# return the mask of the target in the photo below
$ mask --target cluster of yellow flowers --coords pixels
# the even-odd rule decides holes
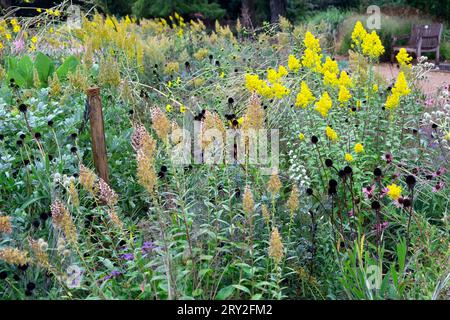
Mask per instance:
[[[386,109],[391,110],[395,108],[399,105],[401,97],[408,95],[411,91],[410,87],[409,89],[403,70],[398,75],[397,80],[394,86],[391,91],[391,95],[388,96],[385,105]]]
[[[12,39],[12,33],[16,33],[20,32],[21,28],[21,27],[17,20],[12,18],[9,22],[9,27],[7,20],[1,20],[0,23],[0,49],[1,51],[4,47],[4,43],[2,41],[4,37],[4,40],[9,41]],[[10,27],[12,28],[12,32],[11,33]]]
[[[260,79],[258,75],[248,74],[245,75],[245,84],[247,89],[251,92],[256,92],[262,96],[269,98],[275,98],[280,99],[289,94],[291,91],[282,84],[281,84],[280,80],[288,74],[287,70],[284,66],[280,65],[278,71],[274,69],[270,68],[267,71],[267,81]]]
[[[301,106],[302,108],[306,108],[309,104],[315,101],[315,99],[316,99],[305,81],[301,81],[301,89],[299,93],[297,94],[295,106]]]
[[[323,117],[327,117],[328,115],[328,113],[332,106],[332,101],[328,93],[329,92],[324,92],[318,102],[316,102],[315,106],[315,110],[319,112]]]
[[[379,37],[375,31],[368,33],[360,21],[357,21],[351,36],[353,41],[352,47],[354,48],[355,46],[360,49],[361,52],[366,56],[372,59],[376,59],[384,53],[385,49],[381,42]]]
[[[307,68],[311,69],[313,71],[321,71],[322,58],[321,49],[320,45],[319,40],[315,38],[311,32],[307,31],[305,35],[304,41],[305,49],[302,58],[302,65]]]
[[[401,48],[396,56],[396,58],[400,65],[403,66],[411,67],[411,63],[412,58],[404,48]]]
[[[288,66],[289,70],[290,70],[295,73],[298,72],[301,67],[301,63],[300,62],[295,56],[291,54],[288,58]]]
[[[327,126],[326,129],[326,135],[331,141],[335,141],[339,140],[338,134],[337,134],[335,130],[334,130],[329,126]]]
[[[363,144],[359,143],[356,143],[354,147],[354,149],[355,153],[359,154],[363,152],[364,152],[364,148]],[[353,161],[353,157],[351,153],[345,153],[344,158],[344,160],[348,162],[352,162]]]
[[[402,188],[399,186],[395,184],[392,184],[387,186],[388,191],[387,194],[391,199],[396,200],[401,197]]]

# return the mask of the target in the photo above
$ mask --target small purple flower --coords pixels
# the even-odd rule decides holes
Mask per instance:
[[[132,253],[126,253],[124,254],[123,254],[119,257],[121,257],[121,259],[128,261],[134,260],[134,254]]]
[[[144,256],[153,252],[153,251],[156,247],[154,243],[150,241],[146,241],[148,242],[144,242],[141,248],[142,255]]]
[[[353,217],[354,215],[354,209],[352,209],[348,212],[348,216],[350,217]]]
[[[101,281],[102,282],[104,282],[109,280],[122,274],[123,273],[117,270],[113,270],[110,274],[104,277]]]

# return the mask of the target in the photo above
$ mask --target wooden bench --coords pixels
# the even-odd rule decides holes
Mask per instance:
[[[414,25],[410,35],[396,36],[393,37],[393,47],[391,59],[394,61],[395,52],[397,52],[403,47],[407,52],[415,54],[417,59],[421,56],[423,52],[435,52],[436,61],[436,65],[440,64],[439,63],[439,53],[441,37],[443,29],[443,24],[437,23],[436,24],[420,25]],[[398,40],[405,40],[408,39],[408,42],[405,46],[397,45]]]

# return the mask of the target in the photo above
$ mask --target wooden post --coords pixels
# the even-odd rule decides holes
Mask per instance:
[[[107,183],[109,183],[107,158],[105,138],[104,129],[104,123],[102,109],[102,104],[100,94],[100,89],[97,87],[87,89],[87,100],[89,108],[90,128],[91,134],[93,158],[95,167],[99,177],[103,179]]]

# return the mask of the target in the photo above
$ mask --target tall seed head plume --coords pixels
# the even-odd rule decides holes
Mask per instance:
[[[273,259],[277,265],[280,263],[283,257],[284,256],[282,239],[277,228],[273,227],[270,240],[269,252],[269,256]]]
[[[71,216],[69,212],[65,207],[63,203],[58,199],[52,203],[51,207],[51,211],[52,215],[53,225],[56,229],[61,230],[66,238],[71,244],[75,244],[77,240],[77,235],[76,228],[74,224]]]
[[[282,185],[277,173],[275,171],[271,176],[268,183],[267,188],[267,190],[271,193],[273,197],[278,194],[282,186]]]
[[[291,214],[298,209],[299,205],[299,191],[296,185],[294,184],[289,198],[287,202],[287,206],[289,209],[291,213]]]
[[[40,239],[37,241],[35,240],[30,238],[29,240],[29,244],[37,265],[46,269],[50,268],[49,256],[47,252],[48,248],[48,243],[43,240],[44,239]]]
[[[146,189],[149,194],[153,194],[155,187],[157,183],[157,176],[154,168],[153,159],[148,157],[143,150],[139,150],[137,154],[137,176],[140,184]]]
[[[69,186],[69,193],[71,201],[73,205],[73,206],[78,207],[79,205],[79,199],[78,192],[76,188],[75,184],[73,180],[71,180]]]
[[[245,114],[244,119],[242,125],[242,129],[245,130],[252,129],[257,130],[264,129],[265,113],[263,108],[261,104],[260,98],[254,93],[251,98]]]
[[[107,204],[108,206],[112,207],[117,204],[118,198],[118,196],[116,192],[101,178],[99,178],[99,194],[100,200]]]
[[[158,108],[154,108],[151,112],[152,126],[158,136],[164,143],[168,143],[168,136],[171,130],[171,124],[165,113],[163,112]]]
[[[254,210],[254,201],[252,193],[249,186],[246,186],[245,189],[243,197],[243,206],[244,212],[248,214],[252,214]]]
[[[28,256],[28,252],[23,251],[16,248],[8,247],[0,249],[0,260],[2,260],[9,264],[18,265],[25,265],[27,264],[29,260]]]
[[[79,171],[79,181],[80,183],[83,187],[85,189],[92,194],[95,194],[96,183],[97,177],[95,173],[81,163],[80,162]]]
[[[212,113],[208,111],[205,112],[205,117],[204,121],[202,125],[201,136],[201,144],[203,149],[205,148],[212,142],[210,137],[206,138],[206,132],[213,129],[217,130],[221,133],[222,137],[222,142],[224,143],[227,141],[225,140],[226,134],[226,129],[220,118],[220,116],[216,113]]]
[[[108,213],[109,217],[114,224],[119,228],[122,228],[123,224],[121,220],[117,214],[114,207],[110,207]]]
[[[269,224],[270,222],[270,213],[266,205],[264,203],[261,208],[261,212],[266,224]]]
[[[8,234],[12,233],[12,229],[11,220],[9,216],[0,216],[0,233],[4,233]]]

